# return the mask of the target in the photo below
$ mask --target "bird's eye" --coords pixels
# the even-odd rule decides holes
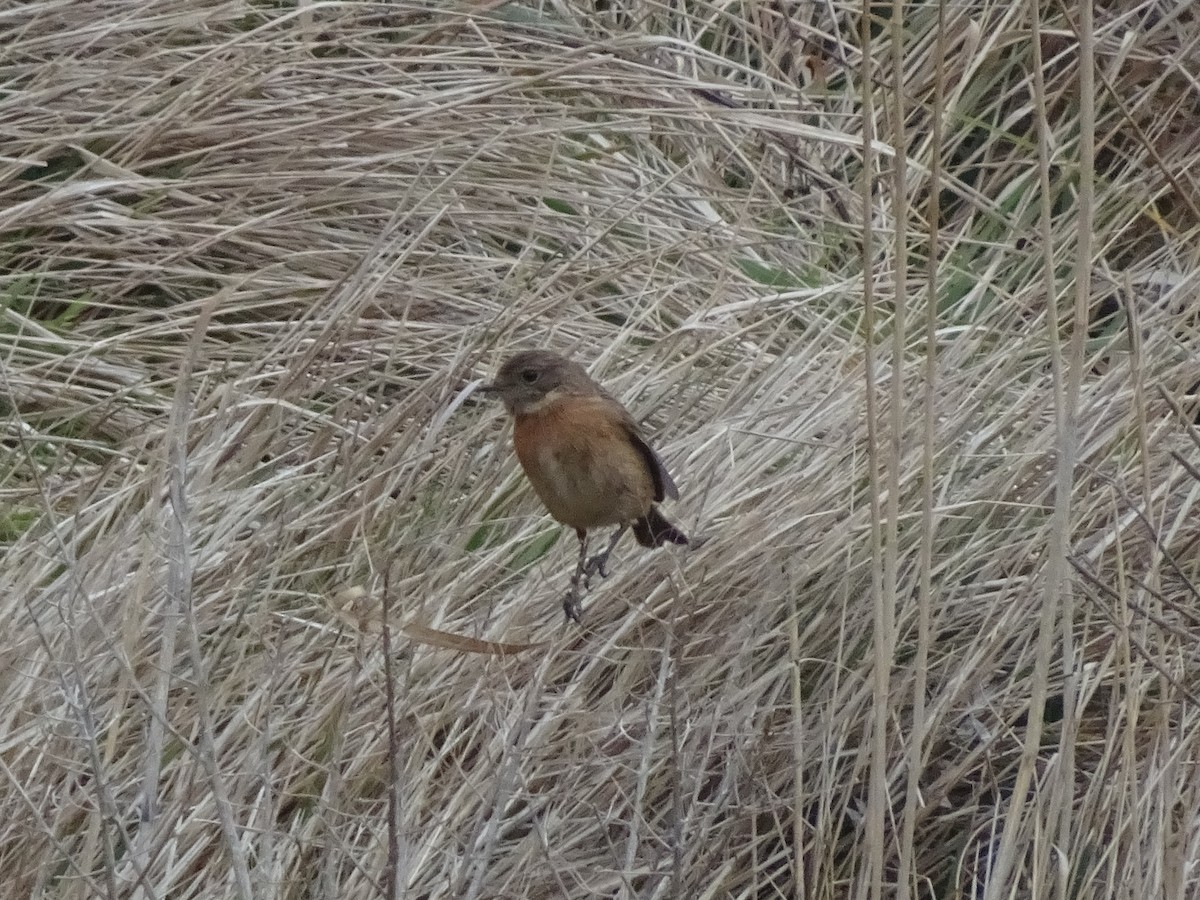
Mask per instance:
[[[520,376],[524,382],[530,384],[534,383],[539,379],[540,375],[539,371],[535,369],[526,369],[521,371]]]

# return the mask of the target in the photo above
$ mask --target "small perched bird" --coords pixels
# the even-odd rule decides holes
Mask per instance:
[[[624,532],[631,527],[640,545],[652,548],[668,543],[689,544],[687,536],[660,513],[654,503],[678,498],[678,489],[660,458],[644,439],[631,415],[578,364],[549,351],[536,350],[516,354],[503,364],[494,382],[480,389],[498,395],[514,419],[514,446],[523,469],[541,500],[556,520],[575,529],[580,545],[579,558],[563,608],[569,618],[580,621],[580,591],[595,572],[606,578],[608,559]],[[603,553],[587,559],[587,530],[615,524],[617,529]]]

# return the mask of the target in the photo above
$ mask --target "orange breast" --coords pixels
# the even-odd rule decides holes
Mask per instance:
[[[588,528],[629,522],[644,515],[652,506],[654,494],[653,478],[643,457],[632,443],[619,412],[612,411],[612,401],[602,397],[565,397],[555,400],[536,412],[517,416],[513,435],[516,453],[534,489],[555,519],[573,528]]]

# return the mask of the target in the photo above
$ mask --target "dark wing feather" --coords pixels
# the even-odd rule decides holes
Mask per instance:
[[[676,485],[661,459],[641,435],[636,423],[626,409],[611,394],[597,386],[597,391],[602,403],[619,414],[622,423],[630,438],[633,445],[643,457],[652,476],[655,490],[654,502],[661,502],[665,498],[678,499],[679,493]]]
[[[660,458],[641,436],[630,422],[627,427],[632,442],[644,458],[653,478],[655,489],[655,501],[660,502],[665,498],[678,499],[678,488]]]

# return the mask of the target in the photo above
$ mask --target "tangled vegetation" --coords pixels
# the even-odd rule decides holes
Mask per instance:
[[[270,898],[1180,898],[1200,892],[1200,197],[1200,15],[1191,4],[856,3],[785,0],[539,0],[387,3],[219,0],[37,0],[5,9],[0,164],[0,876],[9,897]],[[681,487],[668,512],[704,544],[647,553],[627,542],[587,599],[582,628],[563,622],[560,602],[576,551],[519,474],[502,412],[472,393],[509,352],[548,346],[579,358],[644,423]]]

